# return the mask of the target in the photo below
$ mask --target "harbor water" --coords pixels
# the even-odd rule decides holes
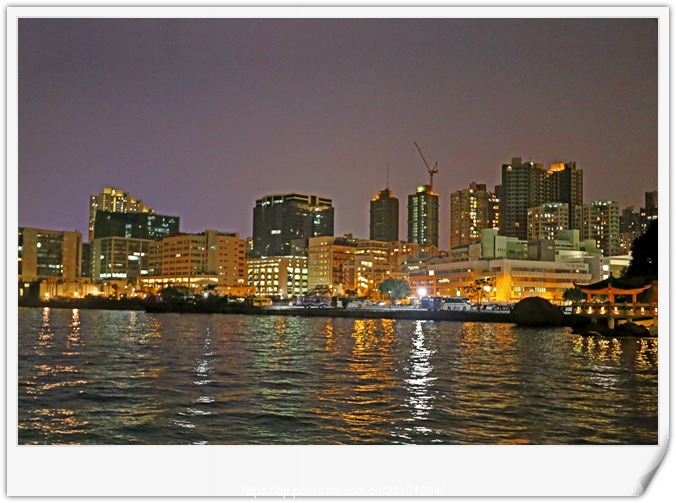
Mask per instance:
[[[186,314],[42,308],[18,308],[18,438],[20,444],[624,444],[656,444],[658,415],[657,338],[602,339],[572,334],[569,328],[529,329],[503,323],[438,322],[407,320],[364,320],[261,315]]]

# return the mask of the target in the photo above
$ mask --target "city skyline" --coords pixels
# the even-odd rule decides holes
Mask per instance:
[[[574,160],[585,173],[584,202],[605,199],[640,208],[644,192],[657,190],[657,22],[653,19],[597,19],[19,19],[19,226],[87,231],[88,196],[116,186],[139,197],[161,214],[180,215],[183,232],[200,232],[209,228],[252,236],[252,208],[262,195],[294,192],[332,198],[336,209],[335,235],[369,236],[369,202],[389,183],[395,197],[404,200],[429,178],[413,142],[418,142],[427,158],[440,164],[434,187],[440,198],[440,247],[449,246],[450,194],[476,181],[491,188],[500,183],[500,166],[519,156],[546,165]],[[406,218],[400,214],[400,236],[406,235]]]

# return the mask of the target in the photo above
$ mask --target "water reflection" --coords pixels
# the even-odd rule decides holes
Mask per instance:
[[[84,433],[86,427],[90,421],[79,420],[75,411],[61,408],[55,409],[38,409],[33,411],[33,415],[26,420],[19,423],[18,427],[20,436],[23,431],[30,431],[35,435],[37,432],[41,437],[49,439],[49,443],[54,445],[63,444],[79,444],[78,435]],[[37,444],[41,442],[37,439],[31,443]]]
[[[637,339],[633,338],[611,339],[595,336],[586,336],[578,335],[573,340],[573,354],[583,356],[598,362],[612,362],[647,370],[658,366],[658,339],[653,337]]]
[[[397,386],[393,348],[396,336],[395,320],[353,320],[351,330],[339,333],[332,320],[324,326],[323,333],[326,339],[325,350],[331,357],[326,361],[330,385],[324,386],[318,390],[316,406],[312,412],[329,421],[336,433],[334,442],[345,443],[376,441],[389,433],[391,423],[394,418],[396,399],[393,389]],[[348,342],[351,338],[352,344],[351,351]]]
[[[570,334],[568,330],[527,330],[501,324],[216,315],[188,315],[53,309],[20,312],[19,343],[19,442],[23,443],[135,443],[180,444],[230,443],[299,444],[427,443],[492,444],[517,443],[651,443],[657,438],[657,339],[591,339]]]
[[[68,338],[66,344],[66,348],[70,351],[64,351],[63,355],[75,355],[80,353],[76,350],[81,346],[80,336],[81,332],[80,313],[79,309],[73,309],[69,326]]]
[[[430,360],[435,351],[425,348],[425,335],[422,327],[423,321],[417,321],[413,339],[413,344],[408,361],[409,365],[408,369],[410,377],[404,380],[408,385],[406,388],[409,394],[408,398],[408,402],[412,412],[412,417],[408,419],[409,421],[425,419],[429,413],[433,408],[433,403],[434,397],[432,393],[433,382],[438,378],[431,375],[435,369]]]
[[[41,319],[41,325],[38,334],[38,338],[36,350],[41,355],[45,355],[47,349],[53,347],[54,343],[53,338],[54,334],[50,323],[51,311],[49,307],[42,308]]]

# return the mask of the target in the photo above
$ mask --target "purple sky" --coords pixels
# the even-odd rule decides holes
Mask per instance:
[[[500,182],[501,165],[516,157],[546,163],[575,160],[584,173],[584,200],[611,199],[625,205],[642,206],[645,191],[657,190],[657,21],[653,19],[423,19],[288,19],[203,19],[20,19],[19,24],[19,226],[81,231],[86,241],[89,197],[109,185],[126,190],[161,214],[180,215],[182,232],[200,232],[208,228],[251,236],[254,201],[265,194],[290,192],[309,193],[332,198],[336,209],[335,235],[349,233],[368,238],[369,202],[386,184],[386,166],[390,163],[390,186],[400,201],[400,239],[406,239],[406,198],[429,177],[413,143],[440,165],[434,188],[440,195],[440,248],[449,248],[450,194],[474,181],[493,187]]]

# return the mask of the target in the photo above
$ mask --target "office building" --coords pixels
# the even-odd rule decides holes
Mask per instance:
[[[332,294],[341,295],[345,290],[342,266],[348,259],[356,254],[357,248],[357,241],[350,237],[336,238],[329,236],[309,238],[308,249],[308,290],[321,286],[328,287]]]
[[[311,237],[326,236],[333,236],[334,230],[334,210],[331,199],[312,195],[294,194],[278,194],[266,196],[257,200],[254,210],[253,229],[253,243],[252,258],[293,255],[292,240],[306,240]]]
[[[495,194],[486,190],[486,185],[472,182],[468,188],[456,191],[451,194],[451,211],[450,244],[451,248],[461,245],[472,243],[480,239],[482,229],[489,228],[499,229],[499,203]]]
[[[390,241],[398,241],[399,237],[399,198],[393,197],[390,189],[387,188],[380,191],[377,197],[370,202],[370,239],[373,240],[389,242]]]
[[[423,185],[418,187],[416,193],[408,196],[408,242],[415,243],[422,247],[433,246],[438,247],[439,231],[439,196],[432,191],[431,185]]]
[[[277,299],[293,299],[308,292],[308,261],[307,257],[277,256],[273,257],[247,258],[248,278],[248,284],[252,286],[256,295]]]
[[[96,212],[93,239],[99,238],[114,237],[153,240],[161,239],[178,233],[179,229],[180,217],[174,216],[158,215],[154,213],[125,213],[105,211],[100,210]]]
[[[211,230],[196,234],[180,234],[167,237],[151,243],[149,255],[149,273],[144,282],[155,289],[170,285],[187,287],[195,292],[200,293],[206,289],[219,294],[242,295],[248,291],[245,252],[245,240],[239,238],[239,233],[225,233]]]
[[[90,196],[89,225],[89,231],[88,242],[91,243],[96,236],[94,236],[96,220],[95,219],[97,211],[105,211],[117,213],[154,213],[154,210],[144,205],[142,201],[133,197],[127,193],[119,189],[113,188],[104,188],[103,192],[97,195]]]
[[[148,275],[149,253],[149,244],[154,241],[147,239],[130,238],[113,236],[109,237],[95,238],[91,244],[92,263],[91,280],[97,283],[113,280],[126,280],[131,284],[135,284],[140,277]]]

